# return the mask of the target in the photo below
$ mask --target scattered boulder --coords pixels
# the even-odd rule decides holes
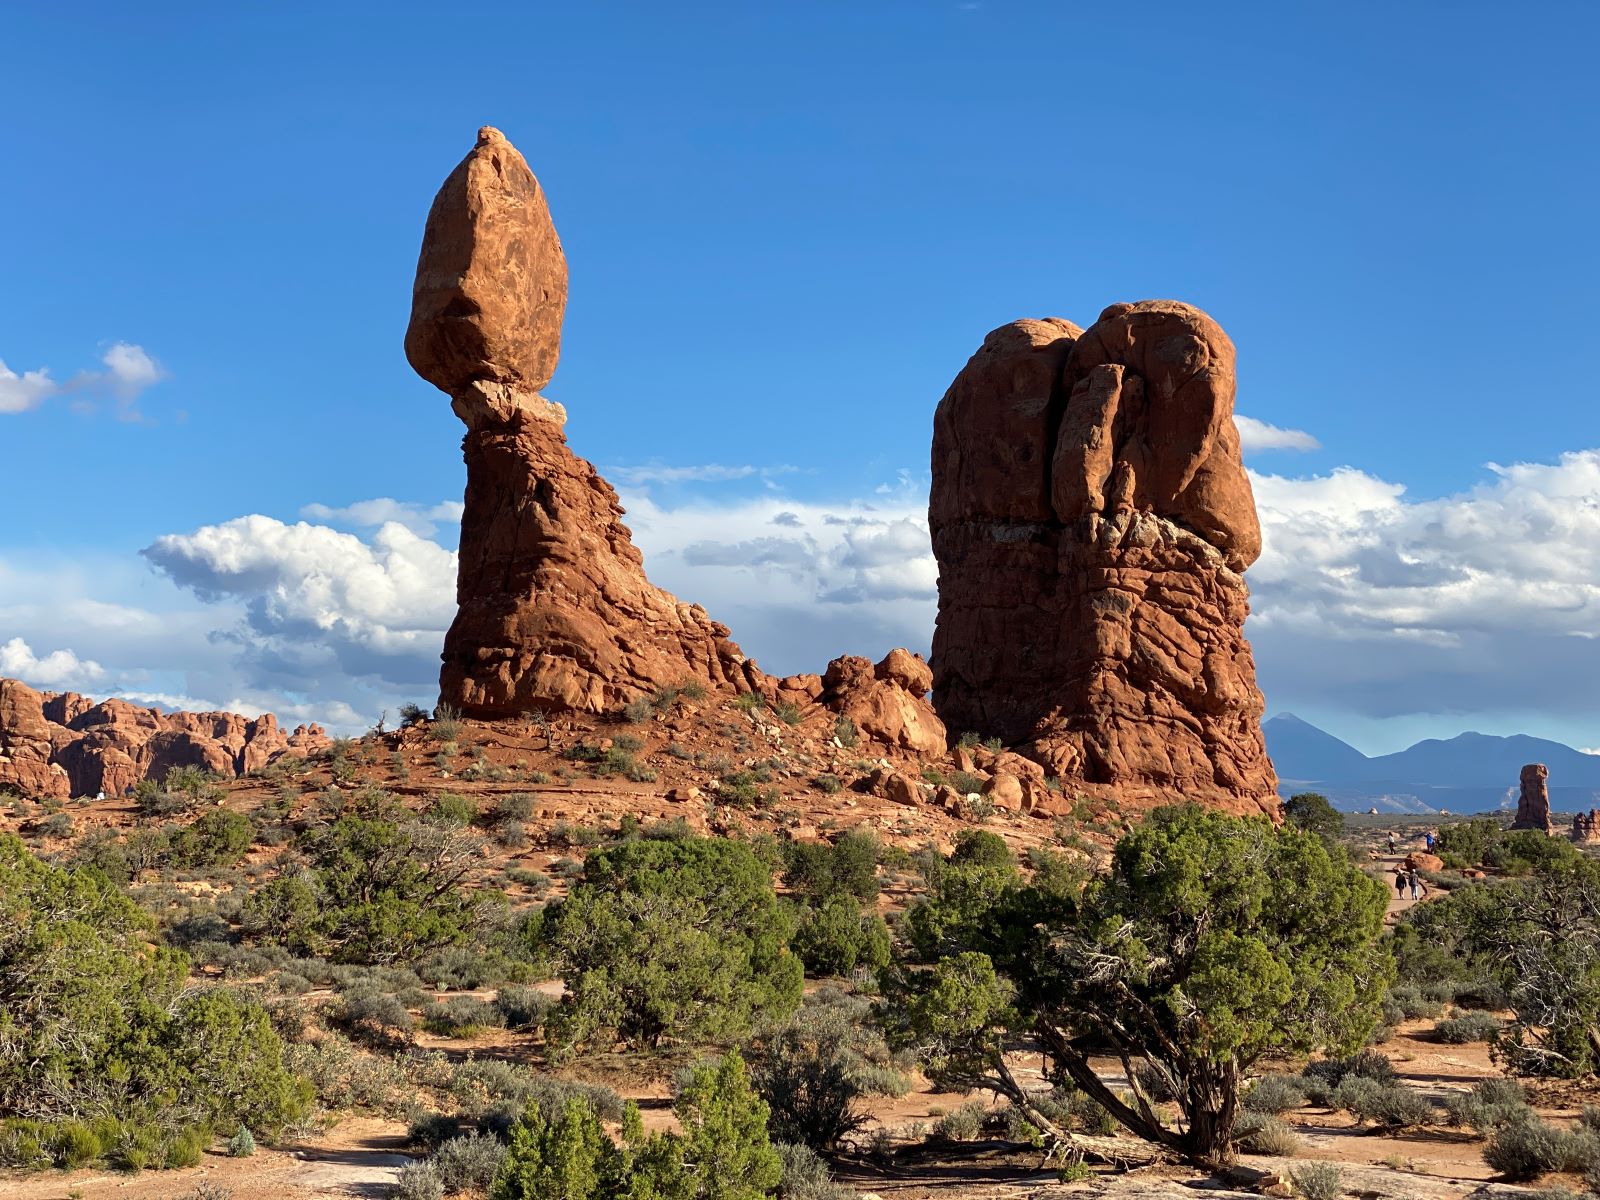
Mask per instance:
[[[864,657],[847,655],[832,660],[821,679],[820,701],[833,712],[850,719],[860,733],[872,739],[917,755],[943,755],[947,744],[946,729],[925,696],[932,682],[932,671],[922,659],[903,649],[894,649],[876,666]]]
[[[1520,793],[1517,811],[1511,828],[1518,830],[1541,830],[1547,834],[1552,832],[1547,781],[1549,773],[1547,765],[1540,763],[1531,763],[1522,767],[1520,774]]]
[[[0,788],[9,786],[31,795],[64,798],[70,796],[123,795],[144,779],[161,779],[172,767],[198,767],[225,778],[246,774],[289,752],[308,756],[331,744],[321,725],[302,725],[286,737],[271,713],[252,719],[228,712],[163,712],[114,698],[98,703],[75,693],[39,694],[17,680],[0,679]]]
[[[1021,812],[1024,806],[1023,784],[1016,776],[1002,772],[996,772],[985,782],[981,794],[993,804],[996,809],[1006,811]]]
[[[497,129],[484,127],[474,147],[439,190],[429,214],[419,258],[405,352],[417,373],[451,396],[453,409],[465,424],[466,493],[459,552],[458,611],[444,642],[440,698],[472,717],[504,717],[535,711],[603,712],[688,680],[727,690],[756,690],[762,676],[704,610],[649,584],[614,489],[565,444],[565,411],[539,394],[556,367],[567,277],[564,255],[541,188],[522,157]]]
[[[1113,304],[1088,331],[1060,319],[1018,321],[993,331],[952,384],[935,415],[929,516],[939,575],[939,612],[932,654],[934,707],[949,728],[997,737],[1085,792],[1139,807],[1186,798],[1242,813],[1276,813],[1276,779],[1259,726],[1264,704],[1243,627],[1249,602],[1242,572],[1260,554],[1259,526],[1233,420],[1235,348],[1207,314],[1182,303]]]

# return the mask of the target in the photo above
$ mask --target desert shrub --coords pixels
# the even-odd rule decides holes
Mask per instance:
[[[422,1022],[425,1029],[436,1035],[457,1038],[474,1036],[486,1029],[504,1026],[504,1018],[495,1004],[472,996],[456,995],[427,1004],[422,1014]]]
[[[1475,1012],[1436,1022],[1433,1028],[1433,1034],[1440,1041],[1452,1044],[1459,1044],[1489,1041],[1496,1037],[1502,1027],[1502,1022],[1491,1013]]]
[[[968,830],[958,835],[956,846],[948,859],[935,856],[922,859],[922,866],[929,893],[917,900],[906,912],[903,925],[912,948],[925,961],[957,948],[982,942],[984,928],[1001,899],[1022,886],[1024,879],[1005,841],[992,833]]]
[[[975,1101],[969,1101],[940,1117],[934,1127],[935,1135],[951,1141],[969,1141],[979,1137],[986,1114],[985,1106]]]
[[[792,1018],[759,1031],[750,1048],[754,1086],[769,1108],[768,1123],[774,1137],[784,1142],[802,1143],[818,1151],[830,1151],[865,1121],[859,1103],[867,1095],[901,1093],[907,1085],[891,1067],[889,1049],[871,1023],[869,1003],[845,996],[832,999],[813,996]]]
[[[1258,1112],[1245,1111],[1239,1115],[1234,1126],[1234,1140],[1239,1147],[1249,1153],[1292,1158],[1303,1149],[1303,1141],[1293,1129],[1277,1117]]]
[[[1394,985],[1385,1001],[1384,1018],[1391,1024],[1398,1024],[1404,1020],[1437,1017],[1442,1010],[1442,1004],[1439,1000],[1426,995],[1418,985],[1410,983]]]
[[[810,1147],[802,1143],[779,1142],[773,1143],[781,1164],[779,1194],[786,1200],[848,1200],[854,1194],[835,1183],[825,1161]]]
[[[1298,1108],[1306,1103],[1307,1097],[1298,1076],[1284,1074],[1269,1074],[1258,1079],[1243,1096],[1242,1103],[1246,1110],[1274,1115]]]
[[[1321,839],[1294,828],[1187,806],[1157,810],[1116,844],[1109,872],[1075,895],[1040,889],[1004,875],[979,893],[958,922],[917,924],[917,906],[906,917],[916,951],[941,955],[931,970],[887,972],[885,1017],[896,1044],[920,1050],[928,1077],[939,1084],[996,1091],[1026,1111],[1034,1100],[1002,1067],[1000,1056],[1019,1033],[1035,1033],[1050,1050],[1052,1072],[1073,1082],[1131,1131],[1199,1164],[1226,1160],[1242,1083],[1267,1054],[1351,1053],[1374,1026],[1393,966],[1382,939],[1386,889]],[[1151,1064],[1175,1084],[1176,1122],[1147,1103],[1130,1103],[1106,1085],[1090,1062],[1090,1047]],[[935,898],[947,893],[952,864],[931,863]]]
[[[1319,1104],[1328,1104],[1335,1089],[1348,1078],[1356,1077],[1384,1084],[1392,1083],[1397,1078],[1393,1065],[1384,1055],[1367,1049],[1350,1056],[1329,1058],[1309,1063],[1302,1073],[1301,1080],[1308,1099]]]
[[[1456,1127],[1466,1126],[1480,1132],[1489,1131],[1509,1122],[1521,1120],[1531,1115],[1532,1111],[1527,1102],[1525,1092],[1521,1084],[1514,1080],[1493,1078],[1479,1081],[1467,1094],[1456,1093],[1445,1097],[1445,1108],[1449,1124]]]
[[[286,1056],[296,1072],[311,1083],[318,1103],[330,1111],[357,1109],[379,1112],[391,1112],[400,1100],[410,1103],[414,1098],[398,1065],[388,1056],[369,1054],[359,1050],[353,1042],[337,1033],[331,1033],[313,1042],[290,1046]]]
[[[429,725],[429,734],[435,741],[452,743],[458,741],[464,730],[461,711],[448,703],[441,703],[434,709],[433,718]]]
[[[437,1171],[430,1162],[413,1162],[402,1167],[398,1173],[395,1188],[392,1195],[396,1200],[441,1200],[445,1194],[444,1185]]]
[[[168,1128],[238,1126],[274,1131],[306,1114],[310,1090],[285,1067],[283,1044],[262,1007],[228,988],[190,988],[186,955],[151,943],[148,917],[96,871],[50,867],[32,856],[17,837],[0,835],[0,1116],[52,1120],[90,1110],[117,1121],[159,1115]]]
[[[469,1191],[488,1192],[506,1155],[506,1146],[496,1138],[482,1133],[471,1133],[444,1141],[428,1161],[440,1180],[446,1194]]]
[[[1309,1162],[1294,1168],[1290,1173],[1292,1183],[1297,1194],[1308,1200],[1335,1200],[1343,1193],[1343,1169],[1335,1164],[1324,1162]]]
[[[309,831],[297,840],[310,865],[304,872],[284,876],[251,893],[242,912],[245,929],[256,937],[276,942],[296,954],[329,958],[342,962],[412,962],[441,947],[464,944],[481,929],[503,897],[468,893],[459,886],[475,864],[482,839],[454,820],[416,820],[385,793],[359,793],[331,825]]]
[[[649,697],[639,697],[626,703],[621,710],[621,715],[623,719],[631,723],[639,723],[650,719],[654,714],[656,710]]]
[[[1567,1162],[1570,1150],[1570,1136],[1563,1130],[1537,1117],[1528,1117],[1501,1125],[1490,1134],[1483,1151],[1484,1160],[1493,1169],[1512,1182],[1533,1180],[1546,1173],[1561,1169]]]
[[[409,1042],[415,1023],[406,1002],[398,995],[374,981],[361,980],[342,992],[324,1011],[329,1024],[342,1030],[361,1043],[379,1048],[386,1048]]]
[[[37,829],[38,834],[43,837],[57,839],[69,838],[73,835],[75,827],[72,817],[67,812],[57,812],[46,818],[38,824]]]
[[[1329,1099],[1330,1107],[1348,1110],[1359,1118],[1387,1128],[1405,1128],[1430,1123],[1435,1115],[1433,1106],[1420,1091],[1395,1082],[1382,1083],[1370,1078],[1352,1075],[1344,1079],[1334,1090]]]
[[[859,742],[859,732],[853,720],[842,713],[835,721],[833,735],[842,748],[854,748]]]
[[[533,988],[525,987],[507,987],[500,989],[494,1001],[495,1006],[505,1027],[514,1031],[529,1031],[541,1028],[557,1002],[553,998]]]
[[[453,1114],[419,1110],[410,1117],[407,1140],[410,1145],[433,1149],[458,1136],[461,1132],[461,1120]]]
[[[233,1136],[226,1143],[226,1151],[230,1157],[250,1157],[255,1153],[256,1145],[253,1135],[249,1129],[241,1125]]]
[[[818,775],[812,780],[813,784],[817,789],[825,794],[835,794],[842,790],[844,785],[837,775],[830,773],[823,773]]]
[[[243,858],[254,838],[254,826],[244,814],[221,808],[210,810],[171,838],[171,857],[177,864],[192,868],[211,868],[232,866]]]
[[[800,705],[790,701],[780,701],[773,708],[774,715],[785,724],[792,725],[798,724],[802,719],[804,711]]]
[[[845,977],[860,967],[876,971],[888,963],[893,952],[887,923],[875,912],[863,911],[858,902],[846,896],[837,896],[818,907],[801,909],[798,914],[791,946],[811,976]]]
[[[793,925],[773,891],[769,868],[747,846],[724,839],[630,840],[591,854],[566,898],[549,906],[537,930],[529,932],[536,947],[556,962],[568,990],[549,1022],[555,1040],[568,1047],[611,1036],[638,1046],[658,1046],[663,1040],[730,1038],[742,1035],[756,1018],[791,1013],[799,1002],[803,972],[800,962],[787,948]]]
[[[469,1059],[452,1067],[443,1088],[454,1098],[462,1115],[470,1119],[486,1118],[495,1111],[513,1110],[511,1118],[497,1128],[506,1129],[529,1105],[537,1105],[546,1113],[561,1111],[569,1100],[576,1099],[595,1111],[605,1120],[618,1121],[624,1114],[624,1103],[614,1091],[604,1086],[557,1079],[522,1065],[495,1059]]]

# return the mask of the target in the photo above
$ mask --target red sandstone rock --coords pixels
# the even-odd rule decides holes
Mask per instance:
[[[18,681],[0,678],[0,787],[12,786],[35,796],[122,796],[143,779],[160,779],[172,767],[197,767],[227,778],[258,769],[284,753],[311,754],[332,744],[321,726],[299,726],[292,737],[285,737],[271,713],[253,720],[230,712],[163,712],[114,698],[99,703],[70,692],[42,697]]]
[[[935,417],[929,521],[940,572],[939,616],[933,646],[934,706],[951,730],[997,736],[1083,790],[1139,806],[1189,798],[1237,812],[1276,812],[1275,778],[1259,728],[1263,704],[1243,626],[1249,604],[1241,572],[1260,552],[1259,528],[1233,422],[1234,348],[1208,316],[1184,304],[1155,301],[1110,307],[1087,332],[1061,320],[1017,322],[993,332],[952,384]]]
[[[18,680],[0,679],[0,789],[17,791],[30,796],[65,798],[70,795],[69,781],[64,769],[52,763],[52,744],[50,726],[45,717],[41,696]]]
[[[1517,812],[1512,825],[1512,829],[1535,829],[1548,833],[1552,832],[1547,781],[1549,773],[1547,766],[1541,762],[1524,765],[1520,773],[1520,793]]]
[[[1586,843],[1600,840],[1600,809],[1593,808],[1586,813],[1582,812],[1575,814],[1570,836],[1573,842]]]
[[[649,584],[614,492],[589,463],[570,452],[563,432],[564,410],[537,394],[555,369],[567,279],[564,257],[539,186],[519,153],[496,130],[485,128],[473,150],[439,190],[427,221],[406,342],[407,356],[419,374],[452,395],[452,407],[468,426],[464,449],[468,475],[459,556],[458,613],[445,639],[440,698],[473,717],[512,716],[532,710],[601,712],[691,679],[720,689],[755,690],[761,676],[704,610]]]
[[[850,719],[863,736],[918,754],[943,754],[947,745],[946,729],[925,697],[931,682],[931,671],[923,661],[904,649],[895,649],[875,666],[864,657],[846,655],[831,661],[822,678],[821,702],[833,711]]]

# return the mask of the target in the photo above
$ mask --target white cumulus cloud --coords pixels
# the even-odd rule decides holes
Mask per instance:
[[[359,527],[373,527],[392,522],[399,523],[422,537],[431,537],[442,524],[458,525],[465,506],[461,501],[447,501],[427,506],[386,497],[381,497],[337,507],[319,503],[307,504],[300,509],[300,516],[315,520]]]
[[[84,689],[105,676],[105,671],[97,661],[81,659],[70,649],[58,649],[39,657],[22,637],[14,637],[0,645],[0,676],[17,678],[33,686],[49,690]]]
[[[1270,450],[1311,451],[1320,449],[1320,442],[1308,432],[1281,427],[1241,414],[1235,414],[1234,420],[1240,437],[1241,449],[1246,454]]]
[[[105,370],[82,370],[62,382],[51,377],[47,367],[17,374],[0,361],[0,413],[18,413],[29,410],[54,397],[74,394],[85,404],[100,396],[110,397],[114,401],[119,417],[128,420],[143,420],[136,403],[144,392],[167,376],[160,364],[141,346],[118,341],[104,351],[100,359]]]

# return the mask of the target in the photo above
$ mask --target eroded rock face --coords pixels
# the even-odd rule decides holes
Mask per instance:
[[[1063,320],[1019,321],[994,331],[951,385],[935,416],[929,524],[940,569],[939,614],[933,645],[934,705],[950,730],[998,737],[1065,778],[1134,804],[1191,798],[1240,812],[1274,812],[1276,779],[1259,728],[1264,705],[1243,627],[1249,604],[1242,572],[1260,553],[1260,531],[1233,421],[1234,346],[1220,328],[1201,311],[1173,301],[1112,305],[1087,332]]]
[[[1512,825],[1512,829],[1536,829],[1550,834],[1552,828],[1549,809],[1548,780],[1549,770],[1542,762],[1524,765],[1520,773],[1520,793],[1517,812]]]
[[[293,736],[285,736],[271,713],[253,720],[230,712],[163,712],[114,698],[98,703],[75,693],[39,694],[16,680],[0,679],[0,788],[11,787],[33,796],[121,796],[144,779],[160,779],[173,767],[195,766],[226,778],[246,774],[289,752],[305,755],[326,748],[331,741],[319,725],[300,725]]]
[[[1591,843],[1600,840],[1600,809],[1593,808],[1586,813],[1579,811],[1574,817],[1570,840],[1580,843]]]
[[[571,453],[563,433],[565,410],[538,395],[556,366],[566,286],[566,264],[541,189],[521,156],[497,130],[484,128],[476,145],[441,187],[428,217],[405,345],[417,373],[447,392],[468,430],[463,445],[468,474],[460,547],[457,616],[444,639],[441,700],[479,718],[509,716],[535,710],[601,712],[686,680],[736,690],[753,689],[760,675],[705,611],[649,584],[614,491],[589,463]]]

